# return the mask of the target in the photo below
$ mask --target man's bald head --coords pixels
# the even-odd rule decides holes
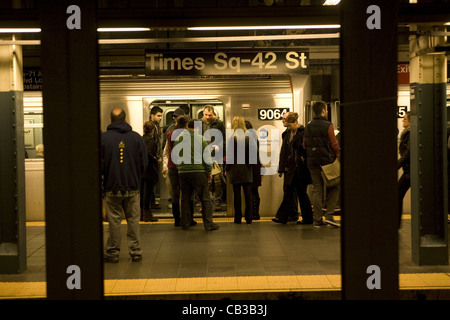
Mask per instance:
[[[110,115],[111,119],[111,123],[119,121],[125,121],[126,115],[124,110],[120,108],[116,108],[112,110]]]

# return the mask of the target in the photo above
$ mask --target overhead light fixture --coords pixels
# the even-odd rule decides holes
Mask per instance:
[[[324,34],[303,34],[281,35],[244,36],[209,37],[174,38],[156,38],[134,39],[99,39],[98,42],[100,45],[127,44],[161,43],[184,43],[189,42],[193,43],[204,42],[229,42],[269,40],[289,40],[312,39],[310,40],[319,39],[331,39],[340,37],[340,33],[334,33]],[[42,41],[38,40],[0,40],[0,45],[40,45]]]
[[[37,33],[41,32],[41,29],[39,28],[0,28],[0,33]]]
[[[340,3],[340,0],[326,0],[324,4],[322,5],[336,5]]]
[[[341,27],[337,24],[333,24],[329,25],[299,25],[277,26],[222,26],[192,27],[186,28],[191,31],[221,31],[228,30],[226,31],[235,30],[269,30],[292,29],[336,29]]]
[[[148,28],[134,27],[130,27],[128,28],[98,28],[97,31],[100,32],[134,32],[149,31],[152,29]],[[41,28],[0,28],[0,33],[37,33],[41,32]]]
[[[122,28],[98,28],[97,31],[100,32],[137,32],[148,31],[152,30],[150,28],[136,27],[124,27]]]

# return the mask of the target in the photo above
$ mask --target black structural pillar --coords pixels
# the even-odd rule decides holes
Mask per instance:
[[[97,10],[96,1],[88,0],[69,1],[63,0],[46,0],[40,2],[40,9],[42,33],[41,37],[43,88],[45,162],[46,243],[47,299],[102,299],[104,294],[103,283],[102,235],[99,150],[100,138],[97,28],[96,14]]]
[[[0,176],[0,273],[19,273],[26,269],[26,259],[25,184],[24,154],[25,156],[23,117],[23,90],[22,67],[22,51],[21,46],[11,45],[0,46]],[[10,40],[17,40],[17,35],[4,35],[1,39]]]
[[[446,42],[442,33],[446,31],[445,27],[430,27],[426,25],[410,24],[410,49],[411,93],[411,197],[411,230],[412,260],[419,265],[448,265],[448,228],[447,224],[448,202],[446,198],[447,190],[447,128],[446,101],[447,61],[445,52],[436,52],[434,46],[445,46]]]
[[[342,200],[342,291],[344,299],[395,299],[399,298],[398,259],[397,143],[397,19],[398,5],[396,0],[344,0],[341,5],[341,40],[340,44],[341,86]]]

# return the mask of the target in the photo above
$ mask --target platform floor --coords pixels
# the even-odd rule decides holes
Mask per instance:
[[[319,229],[290,222],[285,225],[273,223],[270,216],[249,224],[233,224],[233,217],[219,216],[214,218],[221,228],[217,231],[205,232],[200,218],[196,217],[198,224],[187,231],[173,225],[173,220],[169,218],[161,218],[157,223],[141,223],[141,238],[143,253],[143,262],[133,263],[129,258],[126,247],[126,224],[122,224],[123,232],[123,245],[119,263],[115,264],[105,263],[105,296],[109,297],[134,296],[138,297],[157,298],[184,295],[188,297],[214,293],[220,295],[245,293],[247,298],[252,294],[276,292],[292,293],[297,292],[329,292],[329,297],[338,298],[341,287],[340,240],[340,228],[326,227]],[[46,296],[45,248],[45,226],[43,222],[28,222],[27,227],[27,270],[20,274],[0,274],[0,298],[42,298]],[[411,257],[410,224],[409,216],[405,215],[399,235],[400,290],[413,290],[442,289],[448,295],[450,291],[450,266],[418,266],[413,263]],[[106,242],[108,232],[108,224],[104,223],[104,238]]]

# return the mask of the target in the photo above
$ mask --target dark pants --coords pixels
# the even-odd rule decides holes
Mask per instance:
[[[398,182],[399,204],[399,216],[398,227],[400,227],[401,222],[401,218],[403,210],[403,200],[405,195],[410,187],[410,174],[408,171],[407,173],[403,173]]]
[[[252,223],[253,213],[253,205],[251,187],[251,183],[243,183],[241,184],[233,184],[233,196],[234,208],[235,212],[234,219],[235,222],[241,222],[242,216],[242,209],[241,190],[241,186],[244,190],[245,204],[245,219],[248,223]]]
[[[284,188],[284,192],[282,204],[280,206],[276,215],[276,218],[283,222],[287,222],[289,217],[293,215],[294,209],[295,198],[298,197],[298,201],[300,202],[300,206],[302,217],[304,223],[313,223],[313,215],[311,203],[307,193],[307,188],[308,184],[303,181],[300,178],[297,173],[296,173],[292,180],[292,182],[290,185],[286,184]],[[295,206],[295,213],[297,213],[297,209]]]
[[[192,195],[194,190],[202,202],[202,217],[205,230],[213,225],[212,216],[212,203],[209,191],[209,186],[206,173],[194,172],[192,173],[179,173],[181,196],[181,225],[185,230],[191,225],[192,219]]]
[[[251,189],[252,198],[253,208],[253,219],[259,219],[260,217],[259,211],[260,203],[260,199],[258,187],[252,186]]]
[[[180,215],[181,217],[180,210],[180,182],[179,178],[178,171],[177,169],[168,169],[168,174],[172,189],[172,213],[175,221],[175,225],[180,225]]]
[[[180,185],[180,181],[177,169],[168,169],[168,174],[172,189],[172,213],[175,221],[175,225],[178,226],[180,225],[181,214],[180,205],[180,196],[181,192]],[[191,221],[193,220],[194,210],[194,202],[192,198],[191,200]]]
[[[153,203],[155,197],[154,192],[155,182],[157,181],[146,179],[141,179],[141,188],[140,192],[141,196],[140,203],[140,208],[148,210],[147,209],[151,210],[151,203]]]

